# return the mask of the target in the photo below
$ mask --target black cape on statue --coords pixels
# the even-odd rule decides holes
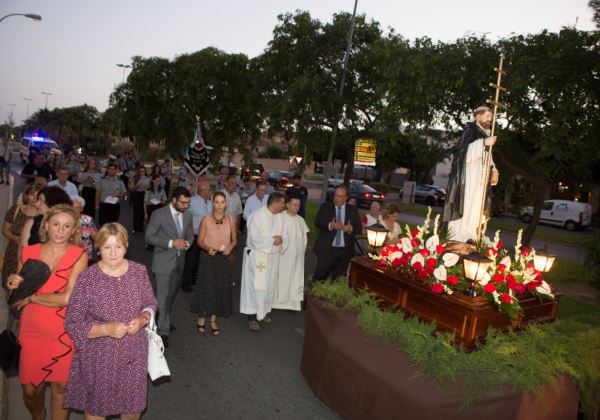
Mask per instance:
[[[446,200],[442,220],[446,226],[448,222],[462,218],[464,211],[465,176],[465,166],[467,155],[469,145],[479,139],[486,139],[489,135],[485,133],[481,127],[475,123],[469,122],[466,127],[459,142],[453,157],[447,192]]]

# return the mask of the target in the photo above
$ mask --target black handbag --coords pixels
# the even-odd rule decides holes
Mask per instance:
[[[9,299],[9,306],[27,297],[32,295],[40,288],[41,288],[48,279],[51,273],[49,267],[41,260],[28,259],[23,265],[19,273],[19,274],[24,280],[17,289],[15,289]]]
[[[21,347],[18,342],[16,337],[12,330],[7,328],[0,335],[0,366],[7,376],[18,373],[19,359]]]

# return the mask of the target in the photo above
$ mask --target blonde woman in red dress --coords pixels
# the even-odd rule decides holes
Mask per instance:
[[[23,390],[24,402],[33,420],[45,419],[44,399],[46,383],[50,383],[52,397],[51,400],[52,420],[67,419],[70,411],[63,408],[64,394],[74,350],[73,342],[64,329],[64,320],[69,299],[78,275],[88,266],[88,256],[82,248],[79,221],[79,213],[70,205],[60,204],[49,209],[42,221],[40,231],[41,243],[23,247],[17,272],[27,259],[40,260],[47,264],[51,272],[50,276],[43,286],[34,294],[16,303],[17,309],[22,309],[19,342],[22,347],[20,357],[19,375]],[[17,274],[10,274],[7,283],[8,289],[16,289],[24,279]]]

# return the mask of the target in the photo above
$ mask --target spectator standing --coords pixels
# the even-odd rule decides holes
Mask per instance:
[[[249,197],[248,198],[244,207],[243,216],[243,220],[247,221],[250,215],[255,211],[263,207],[266,207],[269,195],[267,193],[267,185],[262,182],[258,182],[256,186],[256,192]]]
[[[81,274],[73,291],[64,325],[73,340],[76,350],[69,376],[65,406],[74,409],[84,411],[86,418],[121,414],[123,419],[138,419],[146,407],[147,393],[148,339],[144,328],[148,323],[151,315],[157,308],[145,265],[124,259],[128,244],[127,232],[121,224],[109,223],[104,225],[98,233],[98,248],[102,257],[100,261]]]
[[[131,195],[131,201],[133,209],[133,236],[137,232],[144,232],[144,204],[145,194],[150,185],[150,180],[146,174],[146,168],[141,164],[136,170],[135,175],[130,179],[129,188]]]
[[[217,317],[228,317],[232,312],[231,256],[237,244],[237,230],[234,219],[225,214],[226,202],[225,194],[221,192],[215,192],[213,199],[212,211],[201,221],[197,242],[201,249],[200,258],[200,264],[202,271],[198,271],[198,280],[195,294],[191,307],[192,312],[197,313],[197,329],[200,334],[205,334],[206,328],[206,317],[210,317],[211,334],[216,337],[220,332],[217,322]]]
[[[168,337],[171,330],[170,317],[172,306],[181,282],[181,278],[184,266],[186,250],[190,247],[194,237],[192,225],[192,215],[187,210],[190,200],[190,193],[186,188],[177,186],[173,192],[170,205],[154,211],[149,221],[145,234],[145,242],[155,247],[152,262],[152,270],[155,282],[155,290],[158,302],[158,333],[163,339],[164,346],[168,347]]]
[[[256,184],[251,180],[250,176],[245,175],[242,179],[242,184],[238,187],[238,191],[243,209],[247,200],[251,195],[255,193],[256,189]]]
[[[40,243],[40,238],[39,233],[43,218],[50,208],[56,205],[61,204],[71,205],[72,201],[65,191],[57,187],[47,187],[40,190],[37,194],[37,199],[35,202],[36,207],[38,210],[38,215],[26,221],[24,225],[19,238],[21,247]]]
[[[346,274],[348,263],[355,254],[355,246],[356,236],[362,232],[362,225],[357,208],[346,203],[348,192],[346,185],[341,185],[336,188],[334,193],[333,202],[322,203],[315,219],[315,225],[319,233],[313,249],[317,257],[317,263],[313,278],[316,281],[326,280],[331,273],[333,279]]]
[[[228,175],[225,181],[223,192],[225,194],[227,206],[226,213],[236,222],[236,226],[239,226],[240,219],[243,212],[240,197],[236,190],[237,188],[237,184],[236,179],[234,175]]]
[[[189,210],[192,215],[192,224],[194,232],[194,241],[190,246],[186,253],[185,262],[181,287],[184,292],[188,293],[192,291],[192,287],[196,282],[196,278],[198,271],[200,252],[200,248],[198,244],[198,234],[200,225],[205,216],[212,212],[211,191],[210,184],[206,181],[198,181],[196,189],[197,193],[191,195]]]
[[[5,286],[9,274],[16,272],[16,268],[18,264],[19,246],[20,241],[19,237],[26,221],[38,215],[38,211],[36,206],[38,187],[34,185],[30,185],[25,188],[23,195],[24,201],[23,205],[16,204],[9,208],[5,216],[2,229],[2,233],[8,241],[4,250],[2,273],[2,285]]]
[[[144,199],[144,218],[146,222],[148,222],[153,212],[164,205],[167,201],[167,196],[165,191],[162,186],[162,179],[161,175],[155,174],[151,176],[150,183],[148,188],[145,192]]]
[[[97,228],[94,219],[90,216],[82,212],[84,211],[85,205],[85,200],[80,196],[73,197],[73,206],[80,214],[80,229],[82,242],[82,246],[88,255],[88,261],[91,265],[96,259],[94,253],[94,240],[97,233]]]
[[[308,191],[306,187],[302,183],[302,176],[297,173],[292,176],[292,182],[293,186],[288,188],[285,193],[286,199],[291,198],[296,198],[300,200],[300,209],[298,213],[304,220],[305,216],[305,204],[308,197]]]
[[[388,233],[384,245],[396,243],[398,239],[402,232],[402,230],[398,222],[397,222],[400,215],[399,208],[393,204],[389,204],[384,207],[383,212],[383,225],[388,229]]]
[[[49,182],[48,185],[50,187],[56,186],[64,190],[68,194],[71,199],[79,195],[77,188],[75,184],[68,180],[69,176],[69,170],[63,166],[58,168],[57,173],[57,179]]]
[[[164,180],[164,185],[165,191],[167,195],[169,194],[170,190],[172,171],[171,159],[165,159],[161,165],[161,175],[163,176]]]
[[[267,189],[266,193],[270,195],[271,194],[275,191],[274,187],[268,182],[269,174],[265,169],[260,175],[259,182],[262,182],[266,184],[267,185]]]
[[[96,194],[96,209],[99,215],[99,226],[109,222],[118,222],[120,214],[120,203],[126,196],[126,188],[122,180],[117,177],[117,165],[114,163],[109,163],[107,169],[107,175],[97,183]]]
[[[377,223],[382,223],[382,218],[380,209],[381,205],[377,202],[372,202],[368,213],[364,215],[362,219],[362,223],[364,228],[371,226]]]
[[[102,178],[103,175],[99,168],[97,159],[91,158],[85,165],[82,172],[78,175],[79,187],[81,192],[81,196],[85,201],[85,207],[83,212],[95,219],[96,215],[96,186]]]
[[[9,185],[10,163],[10,149],[8,143],[8,141],[5,137],[0,140],[0,184],[4,184]]]
[[[78,275],[87,267],[87,256],[80,246],[79,215],[71,205],[58,205],[51,208],[44,217],[40,234],[42,243],[24,247],[17,270],[29,259],[42,260],[51,270],[50,277],[36,293],[16,303],[15,308],[22,309],[19,334],[19,342],[21,346],[19,369],[19,378],[22,385],[24,402],[32,418],[37,419],[44,418],[45,385],[50,382],[52,394],[52,419],[68,419],[68,409],[63,408],[64,393],[74,351],[72,340],[64,327],[65,312]],[[24,279],[17,274],[12,274],[7,280],[8,289],[17,289]]]
[[[49,181],[55,178],[54,172],[48,163],[45,162],[42,154],[38,152],[34,152],[32,156],[32,162],[25,165],[21,173],[22,178],[26,179],[27,184],[32,184],[38,176],[42,177]]]

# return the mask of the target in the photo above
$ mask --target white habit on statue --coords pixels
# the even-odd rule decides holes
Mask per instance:
[[[480,219],[481,215],[484,191],[485,174],[486,170],[485,163],[485,159],[488,152],[485,152],[484,139],[478,139],[471,143],[468,147],[465,165],[465,178],[464,209],[462,217],[456,220],[450,221],[448,225],[449,229],[453,234],[452,239],[461,242],[466,242],[470,239],[476,239],[478,226],[484,220]],[[494,165],[492,160],[491,165]]]
[[[276,309],[283,309],[301,311],[301,303],[304,297],[304,272],[305,254],[307,243],[307,235],[309,229],[304,219],[298,215],[291,215],[285,211],[281,216],[289,236],[289,244],[286,250],[282,254],[280,258],[279,269],[279,277],[276,302],[272,307]]]
[[[281,253],[288,249],[289,239],[282,221],[281,214],[274,214],[264,207],[253,212],[249,217],[247,223],[247,243],[243,255],[240,308],[241,313],[249,315],[256,314],[258,321],[262,320],[271,310],[276,297],[279,272],[279,261]],[[276,234],[283,238],[283,243],[277,246],[273,245],[273,238]]]

